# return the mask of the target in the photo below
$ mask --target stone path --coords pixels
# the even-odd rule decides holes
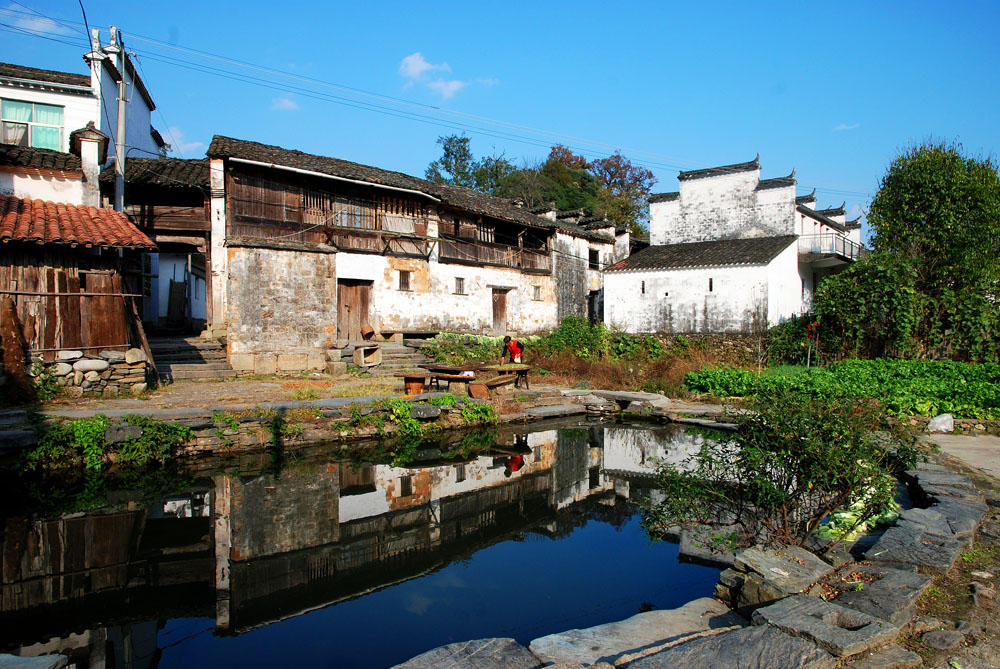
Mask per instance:
[[[982,470],[994,477],[1000,478],[1000,437],[992,435],[967,435],[933,434],[922,437],[927,441],[940,447],[942,451],[972,466]]]

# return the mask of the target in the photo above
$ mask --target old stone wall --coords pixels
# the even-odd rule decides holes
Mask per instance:
[[[327,544],[339,540],[339,466],[334,464],[308,468],[288,468],[281,472],[281,484],[277,485],[273,475],[267,474],[245,481],[237,477],[229,477],[229,505],[218,512],[228,514],[230,534],[230,556],[233,561],[248,560]]]
[[[82,351],[63,350],[56,352],[54,361],[45,363],[39,358],[33,360],[31,372],[35,376],[44,375],[53,378],[57,386],[65,389],[65,393],[71,397],[91,396],[114,397],[121,395],[139,395],[154,383],[146,354],[141,349],[130,349],[126,352],[106,350],[95,356],[85,356]]]
[[[229,279],[228,286],[228,342],[230,363],[235,370],[265,374],[321,369],[325,367],[324,351],[336,342],[337,292],[334,255],[329,252],[259,248],[229,247],[228,252]]]

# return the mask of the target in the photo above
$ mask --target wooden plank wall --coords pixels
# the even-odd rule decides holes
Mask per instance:
[[[125,350],[130,344],[121,277],[114,269],[83,270],[72,255],[46,251],[20,253],[5,248],[0,253],[0,290],[11,291],[29,350],[47,361],[54,360],[56,349],[77,349],[93,355],[110,348]],[[113,293],[113,295],[93,296],[89,293]]]

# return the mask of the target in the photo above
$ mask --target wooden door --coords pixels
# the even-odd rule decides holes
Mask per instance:
[[[493,322],[493,334],[497,336],[506,334],[507,330],[507,312],[506,299],[507,291],[503,289],[498,289],[494,288],[492,292]]]
[[[178,327],[182,325],[185,319],[186,308],[187,304],[187,283],[184,281],[175,281],[171,279],[169,287],[168,300],[167,325],[171,327]]]
[[[337,332],[338,339],[346,339],[352,341],[361,341],[363,338],[361,334],[361,327],[369,322],[369,310],[372,281],[346,280],[338,280],[338,309]]]

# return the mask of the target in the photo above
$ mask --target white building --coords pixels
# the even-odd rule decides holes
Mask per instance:
[[[80,154],[80,146],[73,147],[73,135],[87,129],[96,130],[106,138],[101,153],[93,155],[98,169],[114,160],[119,111],[119,82],[124,81],[126,94],[124,143],[127,156],[160,156],[165,148],[163,140],[149,122],[155,105],[129,57],[122,47],[120,33],[112,26],[109,44],[101,47],[98,31],[93,30],[91,51],[83,55],[88,67],[84,73],[59,72],[0,62],[0,143],[25,149]],[[83,166],[68,165],[56,157],[51,161],[59,166],[61,174],[36,173],[30,176],[22,171],[15,177],[2,177],[0,190],[22,197],[95,206],[100,206],[97,172],[91,172],[88,157],[83,155]],[[22,153],[17,162],[31,162]]]
[[[653,195],[650,199],[650,247],[608,268],[605,273],[605,321],[612,327],[628,332],[699,333],[749,332],[810,310],[813,292],[823,277],[840,271],[862,253],[859,220],[846,222],[844,209],[815,210],[815,194],[796,198],[795,171],[786,177],[761,180],[759,157],[750,162],[679,173],[680,191]]]

